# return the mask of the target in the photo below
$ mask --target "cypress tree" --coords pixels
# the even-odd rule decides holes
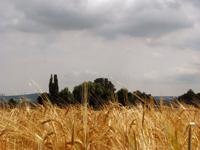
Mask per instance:
[[[57,96],[59,93],[58,81],[56,73],[54,76],[54,83],[53,80],[52,73],[51,76],[49,84],[49,92],[51,96]]]

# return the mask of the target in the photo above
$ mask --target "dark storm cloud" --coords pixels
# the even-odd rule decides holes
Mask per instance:
[[[51,26],[53,28],[64,30],[68,30],[85,29],[92,28],[100,25],[105,19],[104,17],[98,14],[91,14],[87,12],[81,11],[83,12],[78,12],[74,10],[70,10],[55,8],[51,8],[44,6],[46,7],[41,8],[37,8],[37,10],[26,13],[26,17],[27,17],[38,22],[47,26]]]
[[[13,27],[26,32],[40,32],[44,31],[63,30],[88,30],[99,35],[106,37],[114,37],[122,34],[129,35],[135,37],[140,37],[149,36],[147,37],[161,36],[169,32],[186,28],[193,27],[194,21],[188,17],[187,13],[181,10],[182,3],[174,2],[161,2],[156,0],[151,2],[144,0],[137,2],[131,1],[133,2],[124,1],[123,4],[118,2],[114,5],[104,7],[88,8],[89,2],[85,1],[68,1],[60,3],[55,3],[51,1],[30,1],[18,0],[13,2],[17,10],[23,12],[24,18],[19,21],[19,24],[13,26]],[[117,4],[121,4],[120,8]]]
[[[196,7],[200,7],[200,1],[198,0],[183,0],[186,2],[190,4],[191,4]]]
[[[97,27],[101,25],[107,20],[105,15],[103,12],[97,11],[92,11],[88,10],[86,6],[82,5],[81,1],[67,1],[66,5],[63,5],[66,3],[63,3],[59,4],[47,1],[46,2],[40,1],[28,1],[18,0],[13,2],[13,5],[14,3],[16,9],[24,14],[24,18],[20,20],[19,24],[12,27],[16,27],[19,31],[20,30],[27,32],[37,32],[37,29],[39,32],[43,31],[64,30],[75,30],[92,29]],[[11,28],[11,24],[9,27]],[[70,5],[67,4],[72,4]]]
[[[103,28],[103,29],[99,31],[102,32],[106,35],[119,34],[125,34],[130,35],[134,37],[143,37],[147,36],[152,37],[157,36],[161,36],[167,33],[187,28],[193,27],[194,23],[194,20],[190,19],[188,13],[185,12],[180,9],[181,5],[180,3],[161,3],[157,1],[149,1],[151,2],[145,1],[147,2],[143,1],[138,4],[134,4],[134,3],[128,8],[127,8],[125,12],[122,12],[123,16],[123,17],[117,19],[112,22],[107,28]]]
[[[122,33],[129,34],[130,34],[133,36],[159,36],[164,34],[165,33],[190,27],[192,26],[192,23],[188,22],[187,23],[187,19],[185,20],[180,16],[170,17],[170,15],[166,13],[167,14],[159,14],[157,11],[154,15],[154,13],[148,14],[150,15],[141,14],[138,16],[130,16],[130,23],[125,25],[127,27],[122,29]],[[136,18],[136,22],[135,20]]]

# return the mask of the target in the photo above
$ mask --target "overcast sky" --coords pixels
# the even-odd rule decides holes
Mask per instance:
[[[114,83],[117,88],[122,88],[118,84],[107,76],[107,74],[111,76],[123,84],[132,91],[139,90],[154,95],[165,95],[178,96],[192,89],[196,92],[200,92],[200,0],[50,0],[0,0],[0,93],[6,95],[25,94],[38,92],[37,86],[34,83],[38,85],[42,91],[48,92],[49,79],[51,74],[57,74],[60,88],[68,87],[72,91],[74,86],[78,85],[84,81],[92,81],[99,77],[103,77],[107,78]]]

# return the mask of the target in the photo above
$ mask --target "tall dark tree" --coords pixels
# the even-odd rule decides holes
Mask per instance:
[[[51,96],[58,96],[59,92],[58,81],[57,75],[55,74],[53,79],[52,74],[49,82],[49,92]],[[54,83],[53,81],[54,78]]]
[[[44,104],[46,102],[51,102],[53,104],[58,104],[59,100],[60,102],[59,97],[59,90],[58,83],[58,79],[56,74],[54,75],[54,79],[52,73],[49,81],[49,94],[45,92],[45,93],[40,94],[40,95],[37,99],[39,104]]]
[[[72,94],[66,86],[63,90],[60,91],[62,92],[59,92],[58,79],[56,74],[54,75],[54,79],[52,73],[49,81],[49,93],[43,93],[37,98],[38,102],[38,103],[43,104],[47,102],[52,102],[50,103],[55,104],[61,107],[62,107],[69,104],[74,104],[74,99]]]
[[[117,93],[117,96],[118,102],[124,106],[127,104],[128,98],[128,90],[124,89],[120,89]]]

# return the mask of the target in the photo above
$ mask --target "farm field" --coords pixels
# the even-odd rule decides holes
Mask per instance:
[[[37,150],[58,149],[65,150],[72,149],[76,150],[85,149],[93,150],[97,149],[112,150],[120,150],[125,149],[136,150],[152,150],[171,149],[173,150],[188,149],[189,138],[189,131],[191,127],[191,148],[192,150],[196,150],[200,149],[200,110],[191,106],[179,104],[179,107],[167,106],[163,106],[162,103],[158,107],[148,106],[148,108],[140,106],[123,107],[116,103],[112,103],[99,110],[94,110],[81,105],[69,106],[62,108],[48,104],[44,106],[38,105],[34,108],[30,108],[29,106],[21,105],[17,108],[12,109],[8,108],[1,109],[0,118],[0,150],[14,150],[29,149]],[[192,128],[190,125],[191,121],[196,124]]]

